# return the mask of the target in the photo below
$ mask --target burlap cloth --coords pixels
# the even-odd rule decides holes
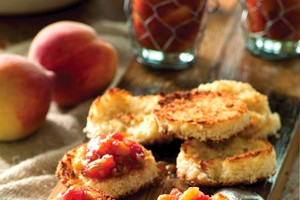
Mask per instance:
[[[61,109],[53,102],[46,119],[41,125],[39,129],[31,136],[25,139],[19,141],[7,143],[0,143],[0,200],[30,200],[41,199],[46,200],[49,196],[58,181],[54,175],[58,160],[62,157],[65,152],[78,145],[84,141],[85,137],[82,131],[85,126],[88,112],[92,99],[90,99],[71,109],[65,110]],[[111,86],[114,86],[121,76],[130,59],[131,55],[129,49],[128,33],[127,28],[124,24],[115,22],[101,21],[93,25],[99,33],[110,41],[118,50],[120,57],[120,62],[119,71],[114,81]],[[299,199],[299,155],[294,165],[282,198],[288,200]],[[30,41],[24,43],[10,48],[8,52],[26,55]]]

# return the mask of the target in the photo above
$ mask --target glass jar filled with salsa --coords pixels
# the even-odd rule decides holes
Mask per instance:
[[[142,62],[158,68],[179,69],[186,68],[191,63],[195,61],[196,55],[196,50],[199,44],[201,33],[201,29],[203,26],[204,18],[207,2],[206,0],[178,0],[174,1],[166,0],[127,0],[125,3],[130,25],[132,46],[132,50],[137,59]]]
[[[246,44],[248,49],[256,55],[260,55],[266,58],[275,59],[287,58],[293,56],[300,55],[300,0],[243,0],[244,10],[243,14],[244,28],[246,32],[247,42]]]

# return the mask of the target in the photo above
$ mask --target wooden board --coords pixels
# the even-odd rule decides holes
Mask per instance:
[[[230,193],[234,192],[236,196],[241,195],[244,200],[246,195],[252,199],[266,199],[273,200],[280,199],[281,192],[285,185],[287,174],[296,155],[299,151],[299,124],[296,123],[300,112],[299,104],[300,100],[297,99],[273,94],[269,96],[272,110],[276,111],[281,115],[282,123],[282,127],[280,131],[280,138],[274,137],[270,138],[271,143],[274,145],[276,151],[278,164],[276,173],[273,177],[266,181],[257,183],[249,186],[243,186],[227,188],[204,187],[200,187],[205,193],[212,194],[221,190],[226,193]],[[169,192],[172,187],[178,187],[184,189],[188,186],[176,178],[174,174],[165,177],[165,179],[155,186],[149,187],[125,199],[136,200],[156,200],[159,194]],[[176,141],[167,145],[149,147],[153,152],[157,160],[161,161],[165,161],[169,163],[175,163],[175,158],[179,150],[180,143]],[[53,198],[58,194],[66,189],[61,183],[58,183],[49,198],[49,200]]]
[[[239,6],[232,6],[233,1],[227,1],[231,6],[225,6],[217,12],[209,14],[207,25],[204,37],[200,47],[198,61],[189,69],[182,71],[166,71],[153,70],[133,59],[117,87],[125,89],[130,91],[136,95],[148,94],[162,92],[166,93],[177,90],[184,90],[196,87],[201,83],[205,83],[217,79],[231,79],[245,81],[251,84],[259,91],[268,95],[272,110],[280,114],[282,122],[282,127],[280,131],[280,137],[269,138],[276,150],[278,164],[276,174],[269,180],[248,186],[243,186],[231,188],[209,188],[201,187],[201,189],[209,194],[213,194],[217,191],[222,190],[228,193],[234,193],[240,199],[264,199],[275,200],[279,199],[286,182],[288,172],[296,155],[299,151],[299,127],[300,99],[293,95],[299,96],[299,88],[295,87],[299,82],[299,77],[296,73],[299,66],[299,60],[288,60],[277,63],[263,60],[253,56],[246,51],[240,26],[240,20],[241,10]],[[167,176],[162,182],[155,186],[147,188],[139,192],[136,195],[126,198],[132,200],[155,200],[159,194],[167,192],[173,187],[179,187],[183,188],[187,186],[173,176]],[[150,147],[158,160],[164,160],[173,163],[180,145],[176,142],[168,145]],[[64,191],[64,186],[59,183],[54,189],[49,199],[53,198],[60,192]],[[283,66],[289,66],[289,70],[284,69]],[[285,74],[287,79],[280,75]]]

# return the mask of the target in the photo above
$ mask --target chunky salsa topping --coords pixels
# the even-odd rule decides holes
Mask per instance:
[[[178,190],[177,188],[173,188],[169,194],[160,195],[158,198],[158,200],[210,200],[210,197],[207,195],[203,195],[205,194],[198,189],[200,188],[194,187],[190,187],[184,192],[183,193]]]
[[[138,143],[132,140],[127,139],[125,133],[116,132],[107,136],[100,135],[90,140],[87,145],[86,154],[84,159],[88,163],[83,171],[83,175],[93,178],[102,179],[114,177],[119,176],[125,174],[134,169],[139,168],[143,166],[143,160],[145,156],[142,146]]]
[[[95,190],[91,188],[80,186],[71,186],[67,191],[63,193],[58,195],[55,200],[90,200],[103,199],[104,194]]]

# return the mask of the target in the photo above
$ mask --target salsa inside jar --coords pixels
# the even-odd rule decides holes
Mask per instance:
[[[86,165],[82,172],[83,175],[92,178],[103,179],[120,176],[129,172],[134,169],[142,168],[143,164],[143,160],[145,156],[143,148],[140,144],[132,140],[127,139],[125,133],[116,132],[118,133],[113,133],[106,136],[100,135],[96,137],[91,139],[87,144],[86,151],[84,158]]]
[[[179,0],[175,1],[157,0],[132,0],[132,8],[131,12],[132,20],[132,24],[137,42],[142,46],[149,49],[163,51],[169,53],[184,52],[193,49],[199,33],[205,11],[207,0]]]
[[[248,13],[248,27],[250,32],[262,35],[264,37],[277,40],[286,40],[295,41],[300,40],[300,0],[245,0]]]

